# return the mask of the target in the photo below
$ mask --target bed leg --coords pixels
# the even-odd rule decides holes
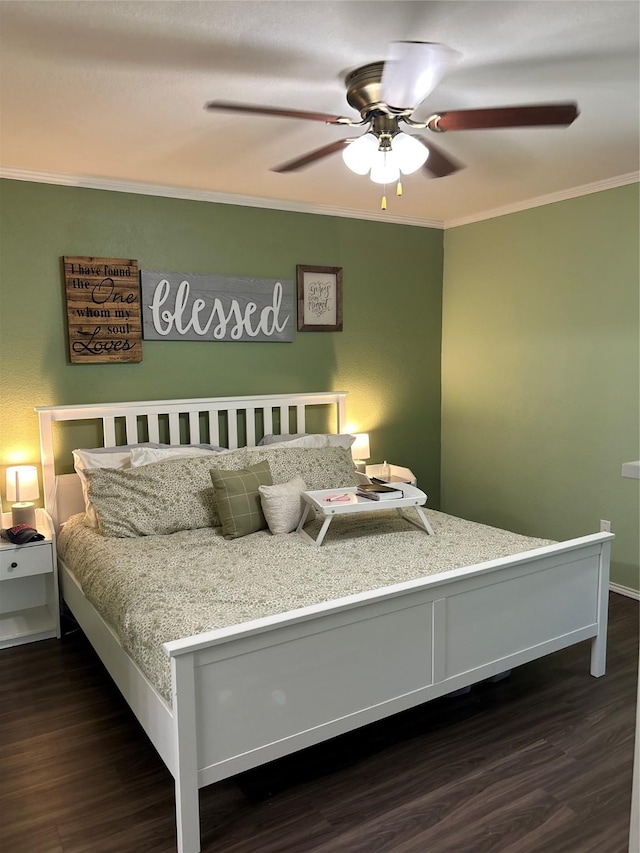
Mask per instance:
[[[172,676],[172,690],[176,745],[177,766],[174,774],[175,782],[175,791],[177,842],[178,853],[201,853],[197,748],[197,735],[195,689],[195,674],[194,655],[171,656]]]
[[[193,790],[185,790],[185,786],[176,778],[175,789],[177,836],[177,847],[178,853],[201,853],[200,838],[199,795],[197,785],[187,787]]]
[[[597,635],[591,642],[591,659],[590,674],[595,677],[600,677],[606,674],[606,633],[604,637]]]
[[[602,677],[606,671],[607,630],[608,622],[609,576],[610,542],[602,542],[602,550],[600,556],[599,586],[597,611],[598,633],[591,641],[591,661],[590,672],[593,677]]]

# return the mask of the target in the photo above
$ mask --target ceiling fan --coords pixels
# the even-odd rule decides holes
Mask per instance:
[[[423,121],[415,120],[412,115],[434,89],[448,70],[462,55],[440,43],[405,41],[391,42],[387,60],[358,67],[345,77],[347,103],[360,113],[360,120],[325,113],[214,100],[207,103],[204,109],[309,120],[352,127],[368,127],[362,135],[337,140],[273,168],[275,172],[283,173],[296,171],[341,150],[347,167],[358,174],[369,174],[372,181],[382,184],[397,182],[397,194],[402,195],[401,174],[410,174],[421,168],[431,177],[440,178],[451,175],[464,166],[419,134],[409,134],[400,129],[400,123],[414,129],[425,129],[435,133],[466,130],[545,126],[569,126],[579,115],[576,103],[540,104],[444,111],[432,114]],[[383,193],[382,208],[386,209],[386,195]]]

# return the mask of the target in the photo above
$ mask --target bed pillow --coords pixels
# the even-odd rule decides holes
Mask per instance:
[[[245,448],[246,464],[253,464],[265,460],[269,462],[274,484],[286,483],[298,475],[304,480],[309,490],[336,488],[358,485],[359,481],[350,449],[338,447],[312,448],[263,446],[265,447]]]
[[[134,448],[160,447],[160,445],[153,443],[148,444],[123,445],[115,447],[108,447],[73,450],[74,468],[80,480],[85,506],[85,524],[96,529],[98,525],[95,511],[88,496],[88,485],[85,470],[95,468],[112,468],[119,469],[131,467],[131,453]]]
[[[273,484],[268,461],[263,461],[245,468],[236,470],[212,469],[210,473],[223,534],[228,539],[239,538],[267,527],[267,522],[262,509],[259,488]]]
[[[270,434],[264,435],[257,445],[259,446],[265,446],[286,441],[297,440],[306,437],[307,433],[298,433],[296,434],[291,434],[287,435],[279,434]]]
[[[263,437],[257,446],[280,446],[318,448],[330,446],[335,446],[347,448],[351,447],[355,440],[355,436],[347,434],[297,434],[288,436],[284,435],[276,435],[270,434]]]
[[[261,485],[259,489],[262,509],[270,531],[274,535],[290,533],[296,529],[301,518],[304,507],[301,495],[307,488],[303,479],[298,476],[286,483],[271,485]]]
[[[179,531],[220,525],[220,520],[216,507],[210,472],[213,467],[239,468],[244,466],[244,458],[235,451],[231,454],[218,454],[170,459],[134,468],[124,469],[99,468],[86,470],[89,497],[95,509],[99,530],[104,536],[123,538],[173,533]]]
[[[148,447],[131,449],[131,458],[130,467],[137,467],[168,459],[190,456],[198,456],[222,452],[225,452],[225,448],[209,445],[183,445],[176,446],[152,448]]]

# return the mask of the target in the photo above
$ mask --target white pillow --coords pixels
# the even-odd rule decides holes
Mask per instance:
[[[159,448],[137,448],[131,450],[131,459],[130,463],[131,467],[137,467],[169,459],[217,454],[221,451],[186,445],[157,449]]]
[[[347,434],[309,434],[287,440],[284,435],[281,441],[275,442],[270,441],[265,443],[265,446],[269,448],[286,447],[320,448],[329,447],[340,447],[349,449],[355,440],[355,436]]]
[[[116,448],[98,448],[94,449],[77,449],[73,451],[74,467],[81,482],[83,496],[85,504],[85,521],[88,526],[98,528],[98,522],[95,510],[88,496],[88,483],[85,473],[86,469],[102,468],[125,469],[130,467],[132,450],[128,449]]]
[[[262,509],[270,530],[272,534],[286,534],[295,530],[301,518],[304,506],[301,495],[307,488],[303,479],[298,476],[288,482],[275,485],[261,485],[258,489],[261,499]]]

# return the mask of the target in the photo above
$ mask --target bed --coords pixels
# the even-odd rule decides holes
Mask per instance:
[[[591,674],[597,678],[605,673],[610,534],[598,533],[558,543],[525,540],[525,550],[467,564],[462,549],[448,568],[427,575],[373,576],[378,586],[340,587],[323,600],[290,600],[283,611],[235,611],[218,627],[168,640],[153,653],[166,661],[166,687],[151,676],[81,584],[78,560],[58,559],[62,596],[175,779],[177,846],[179,853],[200,851],[199,789],[240,772],[475,683],[578,642],[591,641]],[[70,531],[85,506],[78,474],[55,472],[69,460],[58,431],[68,426],[97,425],[101,445],[107,448],[147,441],[175,446],[205,442],[230,448],[253,448],[264,434],[279,433],[282,438],[310,431],[313,418],[320,418],[329,433],[344,432],[347,394],[340,392],[143,402],[38,408],[46,509],[57,532],[68,519]],[[251,534],[269,552],[288,539],[296,571],[334,558],[342,536],[352,549],[392,554],[396,548],[391,518],[367,530],[359,520],[355,540],[345,515],[320,549],[306,544],[296,535],[269,538],[268,532]],[[443,546],[446,518],[430,510],[434,537],[407,526],[423,548]],[[199,547],[222,545],[215,530],[205,530]],[[198,531],[177,534],[187,540]]]

